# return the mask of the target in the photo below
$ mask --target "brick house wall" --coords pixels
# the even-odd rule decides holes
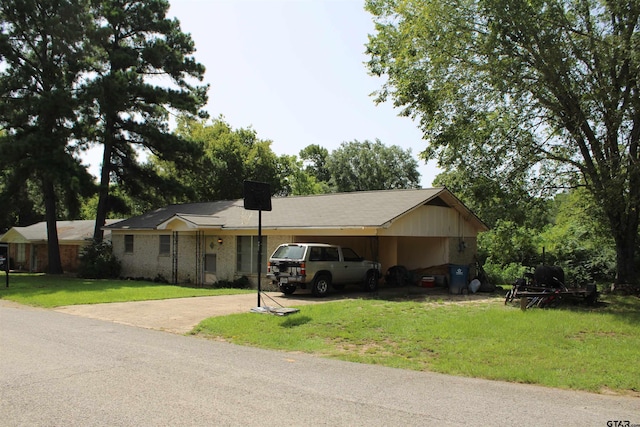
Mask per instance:
[[[133,252],[125,252],[125,234],[113,233],[112,237],[113,253],[120,262],[122,267],[121,274],[122,277],[141,278],[153,279],[161,277],[167,280],[171,280],[172,274],[172,266],[171,253],[165,255],[159,253],[159,239],[158,234],[140,233],[125,233],[134,235],[134,241]]]
[[[161,277],[171,283],[173,264],[173,234],[171,234],[171,250],[169,254],[159,254],[159,234],[170,235],[166,233],[140,231],[113,231],[112,235],[113,251],[115,256],[121,263],[122,268],[121,273],[122,277],[153,279]],[[249,274],[236,271],[237,263],[237,235],[204,234],[201,241],[203,245],[201,265],[204,270],[205,256],[215,254],[217,271],[209,273],[205,272],[201,278],[204,283],[210,284],[220,280],[232,281],[246,275],[253,284],[257,286],[257,274]],[[196,283],[197,276],[196,265],[196,234],[179,232],[178,237],[178,259],[177,263],[178,275],[177,279],[178,283]],[[265,236],[263,238],[263,251],[267,258],[276,249],[279,244],[292,241],[292,236]],[[125,235],[134,235],[134,250],[130,253],[125,252]],[[262,265],[262,284],[267,284],[266,275],[266,265]],[[218,243],[219,238],[223,243]]]
[[[37,272],[46,272],[48,268],[48,244],[25,244],[25,260],[18,260],[17,248],[17,244],[9,244],[9,252],[12,262],[11,268],[22,271]],[[79,256],[81,249],[81,245],[60,245],[59,248],[62,267],[64,272],[74,273],[78,271],[80,260]]]

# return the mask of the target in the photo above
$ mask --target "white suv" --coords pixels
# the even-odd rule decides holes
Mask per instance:
[[[267,275],[276,284],[283,293],[288,295],[294,293],[298,287],[305,289],[310,286],[313,294],[317,296],[325,296],[331,286],[336,289],[343,289],[346,284],[361,283],[366,291],[373,292],[377,290],[379,280],[381,276],[381,265],[377,262],[364,260],[351,249],[338,246],[319,243],[290,243],[281,245],[277,248],[269,260]]]

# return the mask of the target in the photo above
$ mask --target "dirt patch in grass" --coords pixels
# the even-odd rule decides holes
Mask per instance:
[[[626,396],[631,397],[640,398],[640,391],[636,390],[613,390],[607,387],[604,387],[599,390],[599,394],[614,396]]]

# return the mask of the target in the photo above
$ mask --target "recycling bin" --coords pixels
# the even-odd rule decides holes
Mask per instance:
[[[469,267],[466,265],[449,265],[449,290],[451,294],[459,294],[466,290],[468,285],[469,271]]]

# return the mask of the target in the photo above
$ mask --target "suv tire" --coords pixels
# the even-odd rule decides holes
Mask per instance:
[[[294,285],[283,285],[285,286],[281,286],[280,289],[284,295],[290,295],[294,293],[296,289],[296,286]]]
[[[376,292],[378,288],[378,282],[379,278],[378,275],[375,271],[369,271],[367,274],[365,281],[364,287],[365,291],[370,292]]]
[[[322,297],[326,296],[331,285],[331,280],[329,276],[325,275],[319,275],[315,280],[312,287],[312,291],[313,295],[318,297]]]

